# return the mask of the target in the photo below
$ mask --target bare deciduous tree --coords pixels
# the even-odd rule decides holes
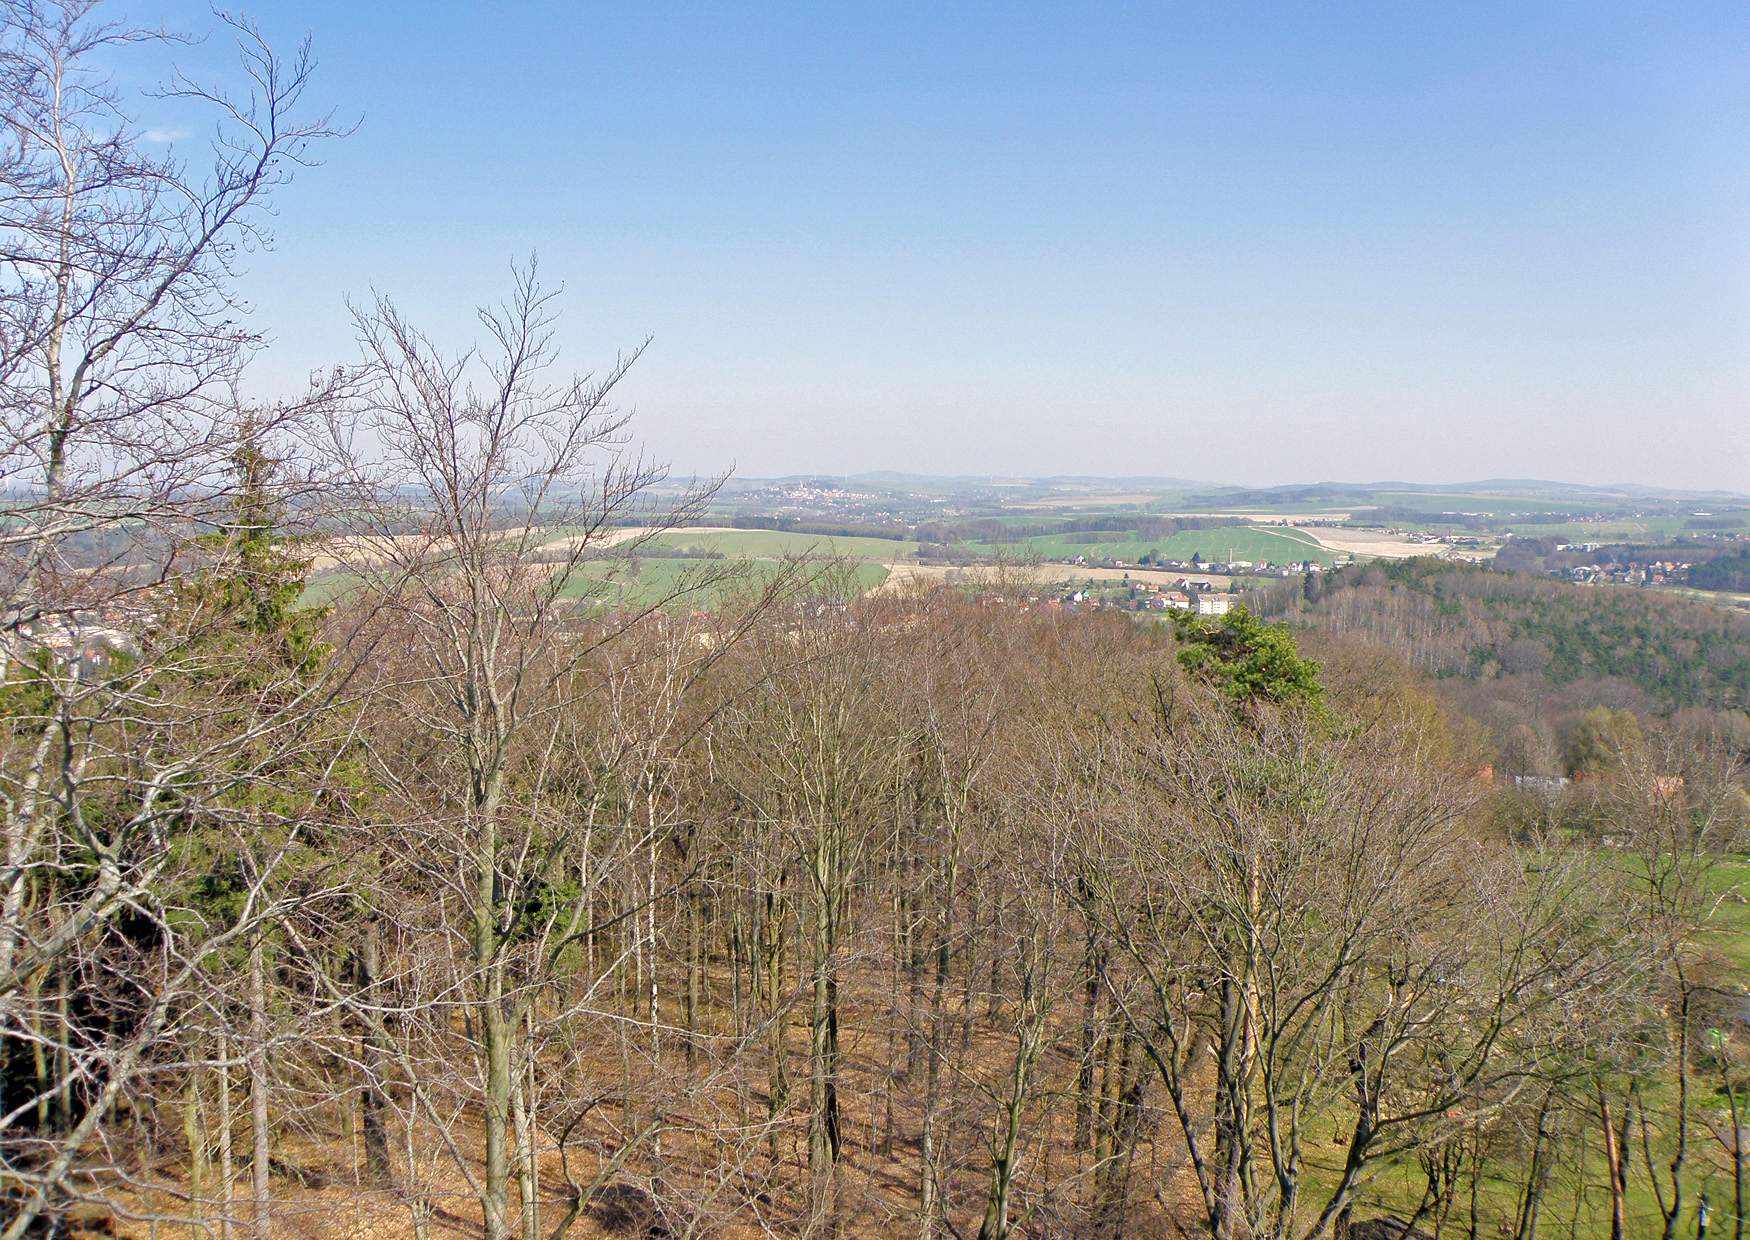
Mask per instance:
[[[1,1234],[13,1238],[65,1201],[90,1165],[114,1162],[103,1128],[163,1062],[166,1030],[205,1000],[212,964],[275,918],[284,898],[278,883],[296,828],[240,875],[235,899],[222,914],[189,903],[190,835],[240,838],[239,804],[276,784],[282,758],[302,753],[318,776],[326,766],[316,721],[332,686],[282,665],[262,664],[254,700],[237,698],[240,647],[215,640],[239,629],[238,610],[189,593],[212,557],[201,539],[234,528],[237,454],[246,443],[284,444],[308,406],[240,415],[233,385],[255,342],[231,283],[237,254],[262,241],[264,199],[335,130],[327,120],[299,116],[312,65],[306,49],[281,58],[251,25],[236,21],[244,89],[235,95],[176,76],[159,98],[218,118],[210,168],[192,177],[177,158],[150,154],[104,70],[111,53],[165,44],[165,36],[102,21],[93,4],[17,0],[0,8],[0,97],[0,479],[9,507],[0,545],[9,723],[0,770],[5,856],[0,868],[0,1053],[8,1063],[45,1055],[54,1066],[0,1112],[0,1190],[15,1209]]]

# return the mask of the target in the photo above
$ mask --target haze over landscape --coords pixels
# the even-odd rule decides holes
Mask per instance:
[[[257,380],[289,386],[351,347],[341,299],[386,288],[435,331],[468,334],[466,306],[493,298],[508,258],[539,251],[547,278],[570,289],[565,343],[588,360],[655,337],[629,388],[653,452],[687,472],[1159,473],[1260,484],[1326,479],[1536,477],[1750,490],[1750,171],[1750,13],[1737,3],[1279,7],[1251,22],[1215,10],[1038,6],[728,7],[314,3],[259,14],[279,38],[319,31],[323,97],[360,128],[279,198],[279,251],[250,257],[245,285],[277,343]],[[152,21],[204,29],[204,6],[152,5]],[[141,122],[199,138],[202,125],[155,104]],[[223,67],[220,44],[178,58]]]

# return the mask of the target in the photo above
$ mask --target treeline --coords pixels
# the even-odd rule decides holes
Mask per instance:
[[[1007,544],[1045,535],[1066,535],[1090,542],[1116,537],[1163,538],[1185,530],[1213,528],[1245,524],[1244,520],[1229,518],[1127,516],[1055,519],[1017,523],[990,518],[923,522],[914,526],[825,521],[766,514],[735,514],[726,516],[705,511],[685,523],[695,525],[723,525],[741,529],[771,530],[825,537],[858,537],[920,542],[938,549],[942,558],[961,554],[950,549],[965,542]],[[503,515],[509,520],[524,517],[512,504]],[[626,524],[636,524],[640,518],[627,517]]]
[[[1750,547],[1729,555],[1721,555],[1694,565],[1689,574],[1689,583],[1696,588],[1714,590],[1738,592],[1750,592]]]
[[[1479,731],[1479,758],[1505,775],[1573,775],[1585,772],[1583,736],[1596,727],[1600,709],[1639,728],[1671,728],[1699,747],[1720,746],[1750,761],[1750,714],[1744,709],[1750,678],[1750,617],[1672,594],[1625,587],[1589,587],[1447,561],[1420,559],[1387,564],[1375,563],[1294,581],[1253,583],[1245,597],[1261,613],[1286,619],[1320,652],[1357,644],[1389,650],[1436,681],[1445,704]]]
[[[1399,505],[1376,505],[1366,512],[1366,522],[1369,526],[1378,524],[1420,526],[1450,525],[1470,531],[1483,532],[1499,527],[1503,522],[1486,514],[1463,514],[1455,512],[1443,512]],[[1557,515],[1551,514],[1550,521],[1567,521],[1572,519],[1564,514]]]

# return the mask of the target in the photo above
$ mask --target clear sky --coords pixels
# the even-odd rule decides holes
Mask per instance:
[[[361,125],[278,199],[277,251],[251,257],[246,286],[276,343],[256,376],[266,390],[353,353],[343,298],[381,288],[443,339],[471,340],[470,306],[502,292],[511,259],[538,251],[545,276],[566,287],[565,347],[580,368],[653,336],[626,389],[650,449],[683,471],[1158,474],[1247,483],[1524,476],[1750,490],[1750,5],[1693,3],[1273,5],[678,5],[282,0],[248,9],[278,43],[310,34],[322,65],[313,92]],[[204,7],[127,0],[127,11],[192,30],[213,26]]]

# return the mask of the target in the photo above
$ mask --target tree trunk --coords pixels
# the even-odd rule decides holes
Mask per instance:
[[[251,1108],[253,1233],[257,1240],[268,1240],[272,1233],[271,1221],[268,1050],[264,933],[258,933],[251,939],[248,977],[250,1104]]]
[[[361,1057],[366,1073],[361,1092],[361,1109],[366,1173],[372,1179],[380,1182],[390,1175],[389,1136],[385,1115],[386,1109],[381,1075],[388,1060],[372,1021],[361,1022]],[[378,982],[381,969],[380,930],[372,919],[365,928],[357,958],[359,988],[368,994]]]
[[[688,922],[688,963],[685,998],[685,1018],[687,1034],[685,1055],[689,1070],[696,1065],[700,1010],[704,978],[703,892],[701,884],[690,884],[687,900]]]
[[[485,1228],[488,1240],[507,1240],[510,1234],[508,1214],[511,1171],[508,1145],[511,1138],[510,1126],[514,1080],[512,1068],[512,1047],[514,1036],[512,1022],[504,1010],[499,985],[495,979],[482,1017],[485,1063],[485,1094],[484,1099],[485,1177],[482,1185]]]
[[[530,1083],[519,1075],[513,1092],[512,1103],[516,1131],[517,1177],[520,1200],[522,1240],[540,1240],[540,1218],[538,1200],[538,1156],[534,1118],[531,1109]]]
[[[1080,1051],[1077,1073],[1077,1091],[1073,1148],[1077,1150],[1091,1150],[1093,1128],[1095,1063],[1099,1034],[1099,967],[1093,928],[1090,923],[1086,936],[1083,964],[1083,1014]]]
[[[774,1175],[780,1163],[780,1148],[776,1120],[788,1101],[789,1092],[787,1022],[783,1012],[785,922],[780,893],[770,888],[762,899],[762,917],[759,932],[770,1033],[768,1084],[769,1155]]]
[[[818,1178],[828,1177],[839,1158],[841,1146],[838,1086],[839,1055],[836,935],[840,894],[840,869],[835,825],[822,828],[812,859],[816,886],[813,925],[814,972],[810,1016],[811,1070],[809,1156],[810,1171]]]
[[[1611,1200],[1611,1225],[1610,1240],[1624,1240],[1625,1235],[1622,1151],[1618,1146],[1608,1099],[1602,1081],[1596,1086]]]
[[[231,1089],[230,1059],[232,1044],[229,1035],[221,1034],[218,1047],[219,1063],[219,1160],[220,1176],[219,1191],[220,1203],[219,1232],[220,1240],[231,1240],[234,1203],[234,1178],[235,1162],[234,1133],[235,1117]]]
[[[206,1195],[208,1188],[208,1138],[203,1106],[199,1091],[199,1073],[191,1070],[185,1083],[184,1134],[189,1150],[189,1214],[192,1234],[203,1232],[206,1213]]]
[[[1009,1095],[1004,1104],[1002,1129],[992,1144],[991,1180],[986,1209],[978,1235],[980,1240],[1006,1240],[1010,1233],[1009,1218],[1012,1192],[1017,1168],[1021,1123],[1031,1092],[1031,1072],[1045,1033],[1045,1012],[1037,1011],[1030,1014],[1024,1012],[1018,1016],[1017,1045],[1012,1068]],[[1023,995],[1023,1007],[1030,1005],[1031,995]]]

